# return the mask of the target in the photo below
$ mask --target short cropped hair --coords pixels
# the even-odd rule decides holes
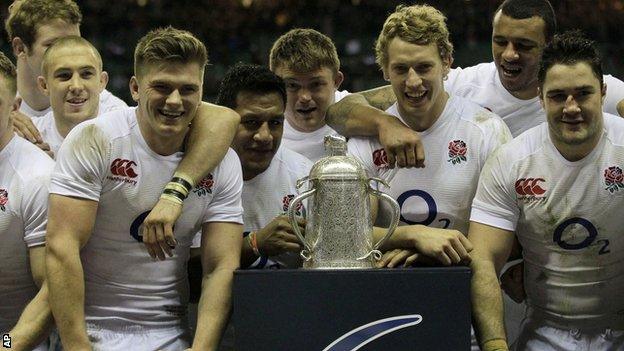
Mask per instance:
[[[62,48],[82,46],[92,50],[97,60],[97,64],[96,68],[103,69],[103,64],[101,56],[98,50],[87,40],[79,36],[67,36],[56,40],[45,52],[42,61],[42,65],[41,69],[44,77],[47,76],[49,63],[49,58],[52,53],[57,50]]]
[[[239,93],[246,92],[257,94],[263,94],[278,93],[284,104],[286,104],[286,93],[284,81],[282,79],[267,68],[262,66],[249,64],[238,63],[229,69],[226,73],[221,83],[216,103],[219,105],[234,109],[237,107],[237,98]]]
[[[17,90],[17,74],[15,65],[12,62],[4,53],[0,52],[0,75],[6,80],[8,88],[10,89],[11,94],[15,95]]]
[[[61,20],[72,25],[80,25],[82,19],[82,15],[76,3],[72,0],[15,0],[9,7],[9,15],[5,22],[5,29],[8,35],[9,41],[18,36],[28,48],[36,41],[36,32],[39,26],[45,24],[53,20]]]
[[[565,31],[564,33],[555,35],[550,43],[543,49],[538,72],[538,82],[540,87],[543,87],[544,81],[548,70],[556,64],[573,65],[582,62],[587,63],[591,68],[593,73],[599,81],[602,87],[603,81],[602,59],[594,41],[589,39],[579,30]]]
[[[306,29],[298,28],[289,31],[278,38],[273,45],[270,52],[269,65],[270,69],[274,71],[279,67],[285,67],[297,73],[307,73],[325,67],[331,69],[336,76],[340,69],[340,63],[335,45],[329,37],[313,29]]]
[[[376,61],[381,68],[385,69],[388,63],[388,47],[391,40],[396,37],[413,44],[422,45],[428,45],[435,42],[442,59],[451,59],[453,52],[453,46],[449,38],[449,32],[445,22],[446,18],[440,11],[429,5],[415,5],[411,6],[399,5],[391,15],[386,20],[375,44]]]
[[[134,53],[134,72],[137,77],[141,76],[144,72],[145,66],[153,64],[170,63],[197,63],[203,70],[208,63],[208,55],[207,50],[204,44],[190,32],[177,29],[170,26],[152,30],[139,40]]]
[[[557,24],[554,9],[548,0],[505,0],[496,11],[495,14],[501,11],[505,15],[515,19],[527,19],[536,16],[542,19],[545,23],[544,35],[547,42],[551,40],[557,31]]]

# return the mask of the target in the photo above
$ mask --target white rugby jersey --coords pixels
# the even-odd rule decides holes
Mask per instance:
[[[29,256],[29,248],[45,244],[45,229],[47,222],[47,206],[49,178],[55,163],[44,153],[31,143],[19,137],[14,137],[0,152],[0,242],[0,291],[0,332],[8,332],[17,321],[22,311],[38,291],[31,274]]]
[[[547,122],[531,129],[500,149],[487,163],[483,170],[477,193],[472,206],[471,220],[477,222],[515,232],[524,250],[525,274],[524,282],[530,314],[559,328],[601,328],[624,329],[624,237],[622,233],[624,226],[624,180],[622,174],[624,167],[624,120],[617,116],[604,114],[605,123],[602,138],[593,151],[582,160],[571,162],[562,157],[550,140]]]
[[[111,112],[82,123],[72,130],[59,150],[50,188],[51,193],[82,198],[99,202],[93,233],[87,244],[81,251],[85,280],[85,313],[87,321],[98,325],[118,327],[122,324],[135,324],[147,326],[178,326],[187,310],[188,288],[186,264],[194,234],[200,230],[203,223],[215,221],[242,223],[241,193],[242,189],[242,175],[239,159],[231,148],[219,165],[191,191],[185,201],[182,214],[175,224],[174,234],[179,243],[174,252],[174,257],[161,261],[152,260],[142,242],[140,235],[141,224],[158,200],[163,188],[171,178],[183,155],[181,152],[168,156],[158,155],[149,148],[141,134],[135,115],[135,107]]]
[[[328,125],[326,125],[312,132],[302,132],[295,129],[291,126],[287,119],[285,119],[284,124],[282,140],[282,144],[292,150],[306,157],[314,162],[325,156],[324,141],[324,137],[327,135],[340,135]],[[349,91],[335,91],[335,102],[337,102],[349,94]]]
[[[124,108],[128,107],[126,103],[122,100],[115,96],[110,92],[108,90],[104,89],[100,95],[99,108],[99,115],[116,109]],[[34,120],[47,114],[52,111],[51,107],[38,111],[29,106],[26,102],[22,100],[20,107],[20,112],[30,117]]]
[[[492,111],[502,117],[514,137],[529,129],[546,121],[546,116],[537,96],[528,100],[524,100],[514,97],[502,84],[493,61],[466,68],[453,68],[444,83],[446,91],[453,95],[463,96]],[[624,98],[624,82],[610,75],[606,75],[602,77],[607,87],[607,94],[603,107],[604,111],[617,115],[617,103]]]
[[[278,215],[287,213],[290,201],[298,195],[296,184],[297,180],[309,175],[312,164],[307,158],[285,147],[280,147],[266,170],[252,179],[244,182],[242,197],[244,212],[244,222],[245,232],[257,231],[263,228],[273,220]],[[250,267],[257,268],[299,268],[301,264],[299,252],[291,252],[273,257],[261,257]],[[302,202],[295,213],[299,216],[306,217],[306,208]]]
[[[53,111],[50,111],[43,116],[36,118],[32,118],[32,122],[39,131],[44,142],[50,146],[50,150],[54,153],[55,157],[64,139],[60,134],[56,126]]]
[[[352,138],[348,143],[348,149],[351,154],[361,160],[369,176],[389,180],[390,188],[381,185],[379,189],[398,201],[401,208],[400,224],[421,224],[433,227],[455,229],[467,234],[470,205],[476,189],[480,171],[489,155],[500,145],[511,139],[509,131],[501,118],[463,97],[450,96],[440,116],[430,128],[420,133],[425,152],[425,168],[401,168],[389,169],[386,153],[377,139]],[[377,223],[382,226],[389,226],[389,209],[380,201]],[[402,120],[395,104],[385,111]]]

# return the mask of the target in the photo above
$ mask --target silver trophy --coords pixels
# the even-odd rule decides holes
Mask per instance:
[[[325,148],[327,156],[317,161],[311,169],[309,176],[298,180],[298,189],[307,181],[309,188],[291,201],[288,213],[294,231],[304,247],[301,253],[304,268],[338,269],[343,268],[372,268],[375,262],[381,258],[380,246],[392,235],[399,221],[399,206],[393,198],[371,187],[370,182],[381,183],[388,186],[383,180],[376,178],[369,178],[358,160],[346,154],[346,139],[340,136],[325,136]],[[370,215],[370,198],[371,194],[389,203],[393,211],[390,225],[386,234],[379,242],[373,244],[373,225]],[[305,239],[301,233],[296,222],[295,210],[300,202],[308,198],[308,211]]]

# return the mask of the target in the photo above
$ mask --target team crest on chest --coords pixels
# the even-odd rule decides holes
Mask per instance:
[[[212,186],[214,185],[213,174],[209,174],[199,182],[193,190],[194,193],[201,197],[202,196],[213,193],[212,192]]]
[[[290,204],[290,203],[295,197],[295,195],[290,194],[283,197],[282,202],[283,211],[286,212],[288,211]],[[302,214],[303,207],[303,203],[299,202],[297,205],[295,212],[296,215],[301,216]]]
[[[461,140],[454,140],[449,142],[448,149],[448,154],[449,158],[446,162],[450,162],[453,164],[458,164],[462,162],[466,162],[467,160],[466,153],[467,155],[467,146],[465,142]]]
[[[382,149],[375,150],[372,155],[373,157],[373,163],[379,168],[387,168],[389,167],[389,163],[388,158],[386,151],[382,147]]]
[[[545,199],[547,190],[545,187],[546,180],[543,178],[519,178],[515,184],[515,188],[518,199],[526,201],[532,201]]]
[[[117,158],[110,164],[110,169],[111,175],[106,178],[110,180],[127,183],[135,186],[137,182],[134,179],[138,177],[138,174],[134,168],[138,166],[136,162],[129,159]]]
[[[6,209],[6,205],[8,201],[8,191],[5,189],[0,189],[0,210],[4,212]]]
[[[606,186],[605,190],[607,190],[611,193],[618,191],[624,187],[623,180],[624,182],[624,176],[623,172],[621,168],[616,166],[611,166],[604,170],[604,181]]]

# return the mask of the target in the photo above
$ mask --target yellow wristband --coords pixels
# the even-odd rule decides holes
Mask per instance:
[[[161,199],[165,199],[178,204],[181,205],[183,204],[183,200],[173,195],[163,193],[160,197]]]
[[[508,351],[509,349],[507,343],[505,339],[498,338],[496,339],[492,339],[485,342],[481,345],[481,350],[484,351]]]

